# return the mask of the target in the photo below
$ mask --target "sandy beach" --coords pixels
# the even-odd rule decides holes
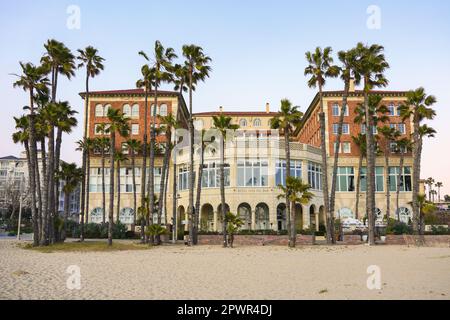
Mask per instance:
[[[305,247],[290,250],[284,247],[244,247],[232,249],[224,249],[218,246],[202,246],[190,248],[182,246],[164,246],[142,251],[43,253],[21,249],[13,240],[0,240],[0,299],[7,299],[450,299],[450,248],[385,246],[369,247],[365,246]],[[366,269],[372,265],[379,266],[382,289],[369,290],[366,283],[369,276]],[[81,275],[81,289],[67,289],[66,282],[70,275],[66,271],[70,265],[79,266]]]

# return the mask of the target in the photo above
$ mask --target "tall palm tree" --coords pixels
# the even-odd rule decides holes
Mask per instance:
[[[335,208],[335,201],[337,181],[337,174],[339,159],[339,148],[340,148],[343,126],[346,112],[349,108],[347,102],[351,83],[353,80],[355,85],[360,83],[360,76],[355,71],[356,62],[358,57],[355,49],[350,49],[352,50],[338,52],[338,58],[341,62],[340,71],[340,76],[344,84],[344,89],[338,125],[338,129],[333,152],[334,161],[333,166],[330,199],[330,215],[334,218]]]
[[[120,223],[120,213],[121,193],[121,164],[128,160],[128,159],[125,154],[122,150],[118,150],[115,152],[115,156],[114,158],[116,162],[116,166],[117,184],[117,188],[116,196],[117,194],[116,202],[117,200],[116,220],[116,224]]]
[[[96,149],[100,151],[101,159],[101,164],[102,186],[102,212],[103,216],[102,219],[102,223],[105,224],[106,222],[106,203],[105,168],[106,154],[108,151],[110,146],[110,142],[109,138],[103,136],[95,139],[95,145]],[[98,124],[97,131],[103,135],[106,133],[108,127],[108,123]]]
[[[33,245],[38,246],[42,241],[39,235],[40,234],[38,221],[42,216],[42,210],[40,213],[36,208],[36,192],[41,194],[40,181],[40,177],[38,167],[36,137],[35,118],[36,114],[35,112],[34,97],[35,93],[42,93],[46,92],[49,81],[46,77],[46,73],[44,67],[37,67],[30,63],[24,63],[20,62],[20,66],[22,70],[22,75],[16,75],[19,79],[14,82],[13,86],[22,88],[25,91],[29,92],[29,116],[29,155],[30,159],[29,176],[29,181],[32,205],[31,209],[33,220],[33,224],[34,238]],[[40,202],[37,208],[42,208]]]
[[[443,186],[443,183],[441,182],[436,182],[436,184],[435,184],[438,189],[438,202],[442,201],[441,200],[441,197],[440,190]]]
[[[136,176],[135,169],[136,171],[136,166],[135,162],[136,156],[141,150],[142,149],[142,145],[140,141],[135,139],[131,139],[127,140],[127,147],[129,151],[131,159],[132,173],[133,195],[133,221],[132,228],[131,228],[134,233],[135,229],[136,221],[137,203],[136,180]],[[142,191],[142,185],[141,187],[141,193]]]
[[[226,216],[227,214],[225,198],[225,169],[224,171],[225,163],[225,144],[226,140],[230,135],[226,135],[231,131],[238,130],[240,125],[232,124],[232,118],[222,114],[218,116],[213,116],[213,128],[219,131],[220,135],[220,183],[221,205],[221,210],[223,225],[222,223],[223,241],[223,247],[227,247],[227,229]]]
[[[91,151],[95,149],[96,145],[96,140],[91,138],[87,138],[86,140],[81,140],[77,141],[77,146],[76,151],[85,152],[86,156],[86,167],[85,180],[87,184],[87,188],[86,191],[88,195],[90,191],[89,189],[90,177],[90,169]],[[87,202],[83,203],[84,207],[80,207],[80,217],[79,221],[80,225],[80,241],[84,241],[84,227],[85,223],[88,223],[88,219],[84,219],[84,213],[89,210],[89,199],[90,198],[86,197]]]
[[[391,148],[391,143],[395,141],[400,137],[401,133],[395,128],[386,125],[378,129],[379,133],[383,136],[385,144],[384,143],[384,148],[385,166],[384,171],[386,175],[385,185],[386,191],[386,216],[389,221],[390,215],[390,192],[389,169],[389,157],[392,151]]]
[[[284,137],[286,165],[285,180],[286,182],[290,176],[291,172],[290,142],[291,136],[300,123],[303,116],[303,113],[299,111],[297,106],[292,106],[292,103],[287,99],[282,99],[280,110],[277,115],[270,120],[271,128],[274,129],[279,129],[282,133]],[[295,210],[291,212],[289,193],[285,195],[286,202],[286,207],[288,224],[289,244],[290,247],[295,246],[295,233],[296,229],[294,224],[292,222],[295,218]],[[289,191],[289,188],[284,190]]]
[[[433,95],[427,95],[424,88],[419,88],[408,92],[406,102],[400,106],[400,113],[403,119],[406,120],[412,119],[413,126],[412,141],[413,165],[413,183],[412,187],[413,199],[412,203],[413,213],[413,228],[416,233],[422,233],[422,231],[419,227],[420,214],[417,200],[419,193],[421,157],[424,137],[433,137],[435,132],[434,129],[423,123],[424,121],[434,119],[436,112],[431,108],[437,101]]]
[[[403,183],[402,181],[403,179],[404,163],[405,153],[411,152],[412,148],[411,140],[409,138],[405,137],[398,140],[397,139],[396,146],[396,152],[400,155],[399,166],[399,170],[397,179],[396,194],[396,207],[397,219],[400,220],[400,209],[399,202],[400,190]]]
[[[43,66],[51,76],[51,102],[56,104],[56,96],[58,84],[58,79],[59,75],[64,76],[70,80],[75,74],[74,70],[76,69],[75,62],[75,57],[67,47],[61,42],[51,39],[43,45],[46,51],[41,60]],[[55,210],[57,199],[54,177],[56,169],[57,171],[55,160],[55,124],[50,124],[50,128],[48,140],[48,147],[47,182],[49,187],[48,194],[48,208],[49,214],[48,225],[50,236],[50,242],[54,242],[54,227],[53,220],[56,214]]]
[[[183,45],[182,50],[185,61],[185,66],[187,70],[189,93],[189,127],[188,125],[190,139],[189,140],[190,159],[189,184],[189,201],[188,210],[190,243],[192,243],[192,239],[195,238],[194,233],[195,232],[194,225],[196,220],[194,216],[195,212],[194,205],[194,186],[195,182],[194,169],[194,136],[193,113],[193,91],[198,83],[205,80],[209,75],[211,68],[209,64],[212,60],[209,56],[205,55],[201,47],[193,44],[189,45]]]
[[[77,68],[86,68],[85,87],[85,98],[84,119],[84,123],[83,140],[86,140],[88,135],[87,129],[88,125],[90,96],[89,83],[90,78],[93,78],[99,75],[104,68],[103,61],[105,59],[98,55],[98,50],[91,46],[87,46],[84,50],[78,48],[78,55],[76,58],[79,62]],[[86,166],[86,160],[87,154],[83,149],[82,162],[82,169],[84,174],[82,178],[81,187],[81,215],[84,219],[85,212],[84,211],[85,206],[86,196],[88,196],[88,190],[89,188],[86,182],[87,169]],[[86,211],[86,219],[88,219],[88,214]],[[104,210],[102,215],[105,216]],[[103,206],[103,211],[105,208]]]
[[[319,114],[321,143],[322,167],[322,183],[323,189],[324,205],[327,221],[327,244],[335,243],[334,234],[334,219],[330,210],[329,192],[328,183],[327,149],[325,137],[326,128],[325,127],[325,117],[323,97],[323,88],[326,82],[326,78],[331,77],[337,77],[339,74],[339,68],[333,64],[333,59],[331,56],[332,51],[331,47],[327,47],[323,50],[318,46],[313,53],[309,52],[305,52],[306,59],[309,65],[306,67],[304,72],[305,76],[310,75],[311,77],[308,81],[308,86],[312,88],[318,87],[319,89],[320,110]]]
[[[64,181],[64,185],[62,189],[64,193],[64,221],[63,228],[61,234],[61,239],[63,242],[66,238],[66,231],[69,214],[70,195],[78,188],[80,183],[82,179],[83,173],[82,169],[77,167],[75,163],[70,164],[65,162],[61,162],[60,169],[56,172],[56,176],[61,180]]]
[[[429,177],[425,182],[425,183],[428,187],[428,201],[429,201],[433,200],[431,199],[432,191],[434,189],[432,189],[435,182],[435,180],[431,177]]]
[[[352,139],[355,145],[358,147],[359,151],[359,157],[357,173],[358,173],[356,187],[355,211],[355,215],[358,219],[359,215],[359,203],[360,199],[361,183],[361,173],[362,169],[363,161],[366,155],[366,139],[365,134],[359,134],[356,136],[352,136]]]
[[[178,57],[177,56],[172,48],[164,48],[160,41],[155,41],[153,53],[153,58],[154,82],[153,86],[154,90],[154,105],[153,109],[150,144],[150,168],[148,186],[150,210],[150,215],[153,215],[155,199],[154,188],[154,167],[155,155],[154,150],[156,139],[156,131],[155,129],[157,117],[158,99],[158,89],[161,83],[166,82],[170,82],[172,79],[171,69],[172,71],[172,60]],[[150,61],[148,55],[140,50],[139,55],[143,56],[148,61]],[[148,224],[152,223],[152,219],[146,223]]]
[[[366,208],[369,225],[369,245],[375,245],[375,143],[373,131],[374,124],[373,119],[370,115],[369,94],[371,90],[376,87],[383,87],[387,86],[388,82],[383,73],[390,67],[386,61],[383,52],[385,47],[375,44],[367,46],[362,43],[358,43],[356,49],[358,55],[358,59],[355,70],[359,75],[363,81],[364,85],[363,89],[364,95],[364,108],[367,121],[366,125],[367,163],[367,179]]]
[[[292,207],[290,212],[295,212],[295,208],[296,204],[308,204],[312,199],[314,195],[310,191],[311,188],[309,184],[305,184],[300,178],[289,176],[286,179],[286,186],[281,185],[277,186],[284,192],[278,196],[278,199],[283,198],[288,204],[288,197]],[[294,227],[292,229],[289,242],[289,247],[295,247],[296,243],[295,215],[294,213],[291,219],[291,223]]]
[[[106,133],[109,133],[110,137],[110,145],[109,149],[110,163],[110,175],[109,206],[108,245],[111,246],[112,244],[112,235],[114,219],[113,215],[114,203],[114,169],[116,145],[116,134],[119,134],[119,136],[126,137],[129,135],[130,128],[128,122],[129,119],[124,116],[122,112],[118,109],[109,108],[107,116],[109,121],[109,125],[107,128]]]

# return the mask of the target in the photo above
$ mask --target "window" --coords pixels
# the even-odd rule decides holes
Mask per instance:
[[[131,108],[129,104],[125,104],[123,107],[123,112],[124,116],[129,117],[131,117]]]
[[[100,129],[100,124],[95,124],[94,127],[94,134],[97,135],[101,135],[103,134]]]
[[[102,191],[102,168],[98,167],[100,168],[91,168],[90,170],[89,185],[89,192],[94,193],[101,193]],[[105,168],[105,191],[108,192],[109,188],[109,168]]]
[[[401,177],[400,178],[400,191],[403,192],[409,192],[412,190],[411,175],[411,167],[403,167],[403,173]],[[396,192],[397,190],[397,186],[399,178],[400,168],[398,167],[389,167],[389,185],[390,191],[392,191]]]
[[[122,143],[121,147],[122,151],[122,153],[126,155],[129,154],[129,149],[127,145],[127,143]]]
[[[268,162],[264,160],[240,160],[237,165],[238,169],[238,187],[263,187],[268,185]]]
[[[375,186],[376,192],[384,192],[384,168],[382,167],[376,167],[375,170]],[[360,191],[362,192],[366,192],[367,190],[367,170],[366,166],[361,168],[360,177]]]
[[[189,168],[186,166],[184,167],[179,168],[178,181],[178,190],[188,190],[189,188]],[[196,175],[194,170],[194,186],[195,184],[195,175]],[[158,188],[159,190],[159,185]]]
[[[163,116],[167,116],[168,112],[168,109],[166,104],[161,104],[160,107],[160,115]]]
[[[351,153],[351,143],[349,142],[344,142],[341,144],[342,152],[342,153],[347,154]]]
[[[150,116],[152,117],[156,114],[157,116],[158,112],[157,107],[155,110],[155,106],[153,103],[151,107]]]
[[[401,116],[401,105],[398,105],[396,109],[396,114],[397,116]]]
[[[389,116],[395,116],[395,108],[394,104],[390,104],[388,107],[388,112]]]
[[[285,186],[286,184],[286,160],[276,161],[275,174],[275,182],[276,186],[281,185]],[[302,162],[298,160],[291,160],[290,163],[291,170],[290,171],[290,176],[302,179]]]
[[[344,123],[342,126],[342,134],[349,134],[349,124]],[[337,135],[338,133],[339,125],[340,124],[336,123],[334,124],[333,125],[333,134]]]
[[[135,104],[132,106],[131,115],[133,118],[138,118],[139,116],[139,106],[138,104]]]
[[[336,190],[340,192],[351,192],[355,191],[355,187],[354,180],[355,182],[354,168],[352,167],[340,167],[338,168],[337,177],[337,188]]]
[[[239,123],[240,127],[246,127],[247,125],[247,120],[245,119],[241,119]]]
[[[259,119],[255,119],[254,122],[254,127],[260,127],[261,125],[261,120]]]
[[[203,168],[202,177],[202,188],[216,188],[220,187],[220,163],[211,162],[211,163],[204,164]],[[230,186],[230,168],[229,164],[224,164],[224,174],[225,180],[224,184],[226,188]]]
[[[99,105],[96,105],[95,110],[95,116],[98,117],[103,117],[104,113],[103,110],[104,110],[102,105],[101,104],[97,104]]]
[[[139,133],[139,124],[132,124],[131,127],[131,134],[134,135],[138,135]]]
[[[103,116],[106,117],[108,116],[108,112],[111,107],[111,106],[112,105],[109,104],[105,105],[103,113]]]
[[[122,193],[129,193],[133,192],[133,184],[132,175],[133,173],[132,168],[121,168],[120,171],[120,189]],[[140,188],[141,178],[140,180],[141,173],[141,169],[137,167],[135,169],[136,192],[140,192]]]
[[[308,165],[308,182],[312,189],[317,190],[322,190],[322,180],[321,182],[322,176],[322,171],[321,166],[322,165],[311,162],[309,162]]]
[[[405,134],[406,134],[406,129],[405,124],[402,123],[397,125],[398,129],[398,130],[402,135]]]
[[[339,104],[335,103],[332,107],[332,115],[335,116],[340,116],[341,110],[341,106],[340,108]],[[349,114],[349,110],[347,106],[345,106],[344,109],[344,116],[348,116]]]

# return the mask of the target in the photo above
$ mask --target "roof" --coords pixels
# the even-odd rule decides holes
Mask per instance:
[[[0,160],[20,160],[20,158],[14,156],[8,155],[10,156],[0,157]]]
[[[232,111],[228,112],[224,111],[222,112],[218,111],[216,112],[208,112],[194,113],[194,116],[215,116],[219,115],[236,116],[261,116],[259,117],[268,116],[274,116],[278,114],[277,112],[256,112],[236,111]]]
[[[91,96],[143,96],[144,94],[144,89],[139,88],[136,88],[132,89],[114,90],[94,91],[90,91],[89,94]],[[165,96],[174,96],[174,97],[179,95],[179,92],[174,91],[170,91],[158,90],[158,95]],[[86,93],[87,92],[81,92],[80,95],[83,99],[85,97]],[[150,97],[154,92],[155,91],[150,91],[149,93]]]
[[[314,108],[319,102],[319,91],[310,104],[304,115],[300,124],[297,128],[295,134],[298,134],[304,124],[311,114]],[[406,97],[407,91],[399,91],[377,90],[371,90],[369,94],[372,95],[379,95],[385,97]],[[323,91],[323,97],[341,97],[345,94],[343,90],[339,90],[335,91]],[[364,97],[364,90],[356,90],[348,93],[348,97]]]

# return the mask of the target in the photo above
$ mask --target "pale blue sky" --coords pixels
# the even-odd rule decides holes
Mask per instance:
[[[179,54],[182,44],[197,43],[213,58],[211,78],[199,87],[194,99],[195,112],[215,110],[222,104],[226,110],[263,110],[266,102],[270,102],[273,110],[277,109],[280,99],[287,97],[305,110],[316,91],[307,88],[303,72],[305,65],[304,53],[318,46],[332,46],[336,51],[350,48],[359,41],[384,44],[391,68],[387,73],[392,90],[405,90],[422,86],[438,97],[438,116],[432,125],[439,131],[436,138],[425,143],[423,165],[423,177],[432,176],[444,182],[446,191],[450,194],[450,171],[448,163],[450,156],[450,88],[448,78],[450,71],[450,2],[442,0],[426,1],[329,0],[301,1],[194,1],[65,1],[1,1],[0,6],[0,42],[3,48],[0,52],[0,85],[3,104],[0,131],[0,155],[18,154],[21,148],[12,143],[10,137],[14,129],[12,115],[21,115],[21,107],[26,104],[26,94],[12,87],[13,78],[9,73],[19,72],[18,61],[37,63],[44,51],[43,44],[49,37],[62,41],[73,50],[90,45],[97,47],[105,60],[105,72],[91,83],[91,90],[133,88],[143,61],[136,53],[140,50],[150,51],[157,38],[166,46],[172,46]],[[71,82],[61,81],[58,94],[60,100],[69,100],[75,109],[81,112],[83,104],[77,93],[84,90],[84,79],[81,72]],[[79,161],[79,156],[75,151],[74,141],[81,139],[81,127],[70,137],[66,137],[62,157],[69,161]],[[70,30],[65,26],[68,16],[66,12],[68,5],[78,5],[81,10],[81,30]],[[369,16],[366,12],[369,5],[378,5],[381,10],[381,30],[370,30],[365,23]],[[341,89],[342,85],[339,81],[329,81],[327,89]]]

